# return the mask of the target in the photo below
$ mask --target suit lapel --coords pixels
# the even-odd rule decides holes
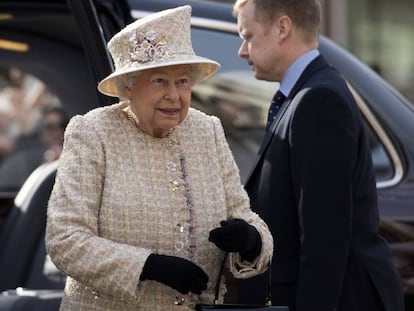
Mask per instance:
[[[285,100],[280,108],[275,120],[273,121],[264,137],[263,141],[259,150],[257,159],[257,161],[261,154],[263,154],[267,146],[270,142],[276,128],[286,111],[288,107],[291,100],[289,99],[285,99]]]
[[[272,139],[280,121],[285,114],[290,104],[297,94],[303,87],[304,85],[316,71],[318,71],[328,65],[322,56],[320,55],[307,66],[304,71],[299,78],[289,95],[284,102],[279,111],[276,118],[272,123],[270,127],[268,132],[266,133],[262,143],[249,174],[247,175],[246,184],[247,185],[257,166],[259,162],[263,156],[266,150]]]

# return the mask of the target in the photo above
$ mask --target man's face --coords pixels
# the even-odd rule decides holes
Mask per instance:
[[[245,59],[252,69],[256,78],[260,80],[275,81],[280,81],[283,75],[282,64],[281,60],[283,51],[279,34],[280,33],[277,21],[269,23],[260,22],[256,17],[255,12],[255,6],[251,1],[240,8],[238,15],[238,28],[239,34],[243,41],[238,52],[239,57]]]

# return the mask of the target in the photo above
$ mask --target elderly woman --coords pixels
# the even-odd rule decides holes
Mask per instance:
[[[264,272],[268,267],[273,251],[273,241],[266,224],[249,208],[249,200],[240,183],[239,173],[227,143],[219,120],[189,107],[192,85],[212,75],[219,67],[218,63],[194,54],[190,37],[190,21],[191,7],[185,6],[153,14],[131,24],[114,36],[108,44],[116,70],[98,85],[99,91],[107,95],[119,97],[121,103],[96,109],[82,116],[73,117],[67,128],[55,184],[49,203],[46,241],[48,252],[56,266],[68,275],[61,310],[192,310],[197,303],[212,303],[215,283],[225,252],[229,252],[228,265],[235,278],[247,278]],[[220,300],[226,292],[224,281],[220,288]]]

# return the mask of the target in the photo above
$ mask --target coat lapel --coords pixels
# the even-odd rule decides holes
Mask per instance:
[[[303,87],[306,81],[308,81],[313,74],[328,65],[322,56],[320,55],[307,66],[290,93],[282,105],[278,113],[276,119],[272,123],[268,131],[265,135],[262,143],[249,174],[247,175],[246,184],[247,185],[257,166],[259,162],[263,156],[274,135],[276,129],[282,118],[285,114],[290,104],[297,94]]]

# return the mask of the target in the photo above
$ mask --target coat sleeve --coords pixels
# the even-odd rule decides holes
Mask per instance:
[[[70,122],[65,132],[64,147],[60,159],[55,184],[49,201],[48,210],[46,236],[46,247],[51,258],[58,268],[72,278],[94,290],[125,301],[135,301],[139,298],[140,292],[139,277],[146,259],[151,251],[99,237],[99,211],[105,176],[105,156],[103,144],[96,130],[84,116],[75,116]]]
[[[239,170],[233,156],[225,137],[224,131],[218,118],[213,118],[215,125],[215,136],[221,168],[222,175],[222,179],[225,190],[228,218],[238,218],[243,219],[257,229],[261,237],[262,242],[262,246],[260,254],[253,262],[243,261],[238,253],[230,253],[230,270],[236,278],[248,278],[263,273],[268,269],[273,253],[273,238],[265,222],[255,213],[250,208],[250,204],[248,196],[241,184]]]
[[[300,257],[299,276],[297,294],[297,310],[307,310],[308,306],[316,305],[322,310],[333,310],[338,300],[351,240],[353,206],[352,205],[352,173],[356,157],[357,132],[355,120],[349,101],[344,92],[340,92],[333,88],[322,87],[309,90],[297,106],[291,121],[289,142],[291,146],[291,166],[295,195],[297,199],[300,231]]]

